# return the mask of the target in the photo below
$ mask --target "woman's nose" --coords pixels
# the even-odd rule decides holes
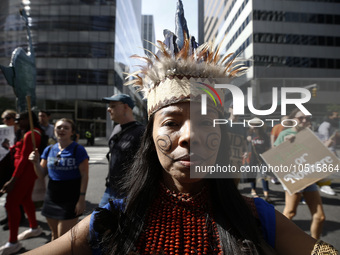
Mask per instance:
[[[187,121],[186,120],[180,130],[179,146],[186,147],[190,146],[191,126],[190,120]]]

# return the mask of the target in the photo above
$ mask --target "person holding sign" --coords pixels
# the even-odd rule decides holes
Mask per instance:
[[[290,195],[286,189],[285,194],[285,207],[283,213],[288,219],[292,219],[296,214],[299,203],[303,195],[304,198],[308,206],[312,216],[312,219],[310,228],[311,236],[316,239],[319,239],[321,235],[324,221],[325,221],[325,214],[323,208],[322,201],[316,184],[313,184],[298,192],[294,194]],[[304,114],[300,109],[296,108],[291,113],[288,118],[290,119],[294,119],[296,123],[296,126],[282,131],[275,142],[273,146],[277,146],[282,143],[288,141],[293,142],[296,134],[306,128],[310,127],[310,121],[311,117]]]

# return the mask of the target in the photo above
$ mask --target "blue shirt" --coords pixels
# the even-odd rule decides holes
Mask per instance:
[[[76,142],[72,142],[71,144],[67,146],[64,150],[60,151],[58,144],[53,145],[49,151],[50,146],[46,147],[40,158],[47,160],[47,165],[49,177],[53,180],[58,181],[65,180],[69,180],[81,178],[81,175],[79,169],[79,165],[86,159],[90,159],[84,147],[78,144],[76,151],[73,150],[77,144]],[[57,156],[59,153],[60,157]]]

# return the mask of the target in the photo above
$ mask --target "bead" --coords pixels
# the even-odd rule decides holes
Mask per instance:
[[[169,190],[162,185],[160,191],[146,215],[143,230],[135,245],[140,254],[179,254],[222,254],[220,244],[217,226],[213,219],[211,211],[211,205],[208,199],[208,191],[202,192],[194,197],[191,197],[187,194],[177,194]]]

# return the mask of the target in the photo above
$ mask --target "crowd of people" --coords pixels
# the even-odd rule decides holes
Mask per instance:
[[[18,114],[10,109],[1,114],[4,124],[15,129],[15,139],[11,143],[15,149],[14,162],[15,168],[10,179],[3,185],[1,192],[7,193],[6,204],[10,233],[9,242],[5,244],[2,254],[10,254],[19,251],[22,247],[19,241],[41,235],[42,230],[37,224],[32,194],[34,183],[37,177],[43,179],[48,175],[48,181],[46,194],[41,212],[45,217],[51,231],[51,241],[56,240],[76,225],[85,208],[85,197],[88,179],[88,156],[84,147],[72,140],[76,127],[72,120],[64,118],[56,121],[52,126],[54,131],[48,137],[53,139],[57,143],[45,144],[43,151],[40,145],[45,134],[39,119],[32,113],[35,136],[35,149],[33,149],[32,137],[29,125],[29,112]],[[123,198],[131,197],[124,206],[130,206],[134,214],[137,207],[145,212],[138,217],[146,218],[145,224],[152,224],[147,219],[157,217],[157,213],[149,215],[148,210],[138,203],[138,199],[145,201],[151,200],[146,204],[153,207],[158,200],[144,197],[144,191],[155,192],[163,199],[169,199],[169,204],[156,210],[170,210],[175,191],[184,197],[177,201],[181,201],[187,206],[184,193],[189,194],[196,190],[209,189],[209,192],[222,192],[212,189],[211,185],[218,185],[222,184],[191,180],[181,168],[175,169],[176,164],[168,158],[176,158],[177,153],[167,151],[176,151],[176,147],[190,148],[190,135],[182,135],[187,138],[172,137],[172,133],[182,129],[191,130],[180,125],[185,126],[187,103],[178,103],[159,109],[159,113],[151,115],[142,142],[141,138],[145,130],[144,126],[136,121],[132,113],[134,103],[130,96],[123,94],[103,98],[103,102],[108,103],[107,111],[116,125],[109,140],[109,170],[106,181],[106,189],[99,207],[108,208],[113,212],[123,206]],[[265,164],[260,154],[273,147],[277,146],[285,141],[294,139],[296,133],[311,126],[310,117],[303,114],[299,109],[295,109],[287,118],[295,120],[298,124],[292,128],[282,128],[271,141],[259,118],[254,118],[250,121],[254,127],[243,133],[247,146],[242,146],[242,150],[246,150],[244,156],[249,158],[247,164],[254,165]],[[297,207],[303,197],[308,205],[312,216],[310,231],[312,237],[318,240],[321,236],[325,216],[319,191],[315,183],[291,196],[286,190],[284,215],[289,220],[295,216]],[[256,187],[257,180],[262,180],[264,200],[273,203],[269,196],[269,177],[261,174],[248,179],[250,183],[252,200],[246,200],[246,204],[253,203],[259,215],[264,214],[268,222],[260,222],[267,226],[273,218],[269,213],[268,205],[264,212],[260,211],[264,205],[259,202]],[[95,254],[101,254],[102,244],[96,243],[105,236],[97,225],[104,224],[108,219],[95,220],[96,215],[108,216],[100,209],[83,221],[95,234],[92,241],[97,244],[89,250]],[[334,154],[335,134],[337,121],[329,122],[329,116],[338,116],[333,112],[328,114],[319,128],[320,132],[318,136]],[[125,180],[129,180],[123,189],[119,189],[122,183],[118,177],[124,175],[121,171],[125,168],[133,155],[142,155],[131,167],[133,171]],[[20,219],[26,215],[19,212],[21,205],[27,216],[30,228],[18,235]],[[146,161],[155,162],[166,171],[161,175],[153,170],[145,170],[149,167]],[[145,177],[145,184],[141,183],[142,188],[135,188],[147,173],[155,177]],[[180,161],[183,168],[188,168],[185,162],[190,160],[184,156]],[[276,211],[276,221],[287,223]],[[217,245],[211,252],[217,255],[222,247]],[[150,184],[161,180],[160,188],[153,184],[154,188],[150,189]],[[201,199],[206,199],[201,197],[196,201],[191,202],[200,208]],[[212,226],[221,231],[219,225],[210,218]],[[266,229],[264,236],[268,238],[273,229]],[[219,135],[224,142],[223,134],[231,131],[221,130]],[[135,249],[145,249],[148,241],[143,238],[144,246]],[[186,206],[199,218],[201,214]],[[175,118],[171,117],[177,111],[182,113]],[[223,244],[228,247],[233,246],[232,242]],[[220,152],[216,152],[215,161],[219,158]],[[297,231],[298,237],[301,233],[293,228],[289,231]],[[133,178],[132,173],[141,173]],[[129,225],[133,223],[124,220],[125,224]],[[276,246],[272,246],[260,249],[271,249]],[[276,222],[276,228],[280,227],[280,223]],[[113,244],[106,241],[109,248]],[[194,225],[200,225],[196,222],[189,222]],[[329,130],[326,134],[325,128],[325,124]],[[169,123],[162,124],[167,118]],[[236,196],[235,191],[228,190]],[[6,149],[11,150],[6,143]],[[199,152],[203,155],[209,152]],[[138,232],[146,226],[141,226]],[[185,213],[181,210],[182,218]],[[137,241],[142,242],[141,236]],[[260,248],[255,246],[254,251]],[[269,238],[265,242],[270,243]]]
[[[297,108],[288,116],[297,124],[291,128],[277,127],[271,137],[261,125],[262,121],[256,117],[249,121],[254,125],[246,132],[229,128],[224,125],[212,126],[213,120],[225,118],[224,107],[208,99],[206,113],[202,114],[200,97],[204,91],[200,86],[211,88],[215,79],[222,79],[226,83],[243,73],[243,67],[234,63],[234,59],[220,60],[219,52],[207,46],[199,47],[187,29],[181,0],[178,3],[176,34],[166,30],[164,43],[159,42],[159,52],[146,60],[150,64],[130,75],[133,79],[126,84],[139,86],[147,101],[147,112],[148,118],[146,126],[136,121],[133,113],[134,101],[128,94],[116,94],[101,100],[108,104],[107,111],[112,121],[116,124],[108,141],[108,174],[104,184],[106,188],[98,207],[80,222],[78,217],[84,213],[89,174],[89,157],[84,147],[75,141],[76,126],[71,119],[61,118],[51,125],[49,112],[40,110],[38,117],[32,112],[24,112],[16,115],[17,129],[13,145],[6,149],[14,151],[13,159],[14,171],[0,189],[6,195],[6,209],[8,217],[9,241],[0,248],[0,254],[14,254],[22,249],[21,240],[38,236],[43,232],[37,223],[35,206],[31,198],[36,179],[47,179],[47,188],[41,212],[51,229],[51,242],[27,253],[30,254],[230,254],[267,254],[298,255],[339,254],[333,246],[320,240],[325,215],[317,185],[313,184],[293,195],[285,191],[285,207],[283,213],[275,210],[270,194],[269,183],[270,177],[260,170],[258,175],[248,178],[251,188],[251,196],[242,196],[238,187],[238,180],[233,178],[191,178],[191,168],[196,166],[229,165],[237,156],[231,149],[230,141],[236,137],[243,138],[239,144],[245,164],[260,167],[265,164],[260,154],[287,141],[293,141],[297,134],[310,126],[310,118]],[[291,221],[303,196],[308,205],[312,216],[310,235],[304,232]],[[337,114],[333,113],[319,127],[320,138],[331,151],[334,147]],[[30,228],[18,234],[21,216],[20,205],[27,216]],[[255,186],[259,178],[262,182],[264,199],[260,199]],[[2,116],[4,123],[9,126],[12,115],[7,110]],[[217,89],[214,91],[224,103],[224,93]]]
[[[0,248],[0,254],[11,254],[20,250],[23,245],[18,241],[41,235],[43,230],[38,224],[36,218],[36,208],[32,198],[34,186],[44,184],[45,176],[47,176],[48,183],[42,210],[42,215],[44,215],[51,230],[51,239],[54,240],[72,228],[78,221],[79,216],[83,214],[85,207],[85,197],[88,180],[88,156],[84,147],[73,140],[76,128],[74,122],[70,119],[62,118],[53,125],[49,121],[51,114],[45,110],[40,110],[38,116],[32,111],[33,135],[30,127],[29,112],[23,112],[18,114],[13,110],[5,110],[2,115],[3,122],[7,127],[12,128],[15,135],[11,141],[7,140],[2,142],[2,147],[9,151],[5,159],[1,160],[1,194],[7,193],[5,206],[7,215],[1,222],[4,226],[4,230],[9,229],[9,241]],[[25,213],[29,222],[29,229],[19,234],[18,233],[20,223],[26,218]]]
[[[260,155],[270,149],[270,147],[275,147],[286,141],[293,141],[297,133],[307,128],[311,128],[311,116],[306,116],[300,109],[296,108],[287,116],[282,117],[281,121],[287,119],[297,122],[294,127],[288,128],[280,124],[273,127],[270,132],[271,141],[269,141],[269,137],[266,133],[266,128],[258,117],[250,120],[251,124],[256,126],[249,128],[247,140],[248,142],[248,156],[250,160],[246,161],[246,164],[261,166],[266,164]],[[330,179],[322,179],[324,180],[312,184],[296,193],[291,194],[283,187],[285,194],[285,207],[282,213],[289,219],[293,219],[297,212],[297,208],[300,203],[307,204],[311,214],[311,221],[310,232],[312,237],[319,239],[322,233],[323,224],[326,218],[319,190],[329,195],[335,195],[333,189],[329,186],[325,189],[321,188],[327,184],[331,184]],[[335,145],[336,143],[336,132],[339,122],[338,113],[334,111],[327,114],[324,120],[315,131],[315,133],[329,150],[336,155]],[[258,197],[256,189],[256,184],[257,180],[261,180],[263,188],[264,199],[270,203],[274,203],[269,197],[269,179],[276,177],[264,176],[264,174],[259,166],[259,174],[249,173],[255,178],[247,178],[251,186],[251,197]],[[273,183],[279,184],[276,179]],[[292,124],[285,123],[289,126]],[[329,120],[331,116],[332,121]],[[320,190],[318,187],[320,184]]]

